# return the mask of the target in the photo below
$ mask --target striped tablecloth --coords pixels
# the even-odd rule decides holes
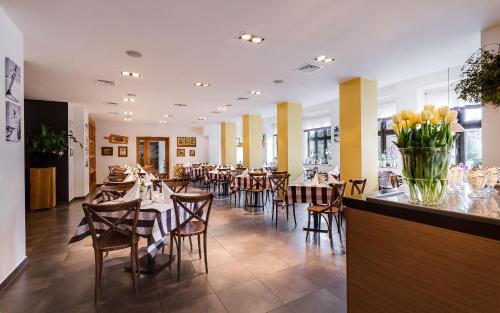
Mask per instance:
[[[175,213],[173,207],[173,202],[161,203],[156,202],[152,203],[143,203],[140,208],[136,233],[142,237],[148,238],[149,245],[147,251],[150,257],[154,257],[159,250],[163,247],[166,237],[170,231],[176,227]],[[73,243],[81,240],[90,235],[90,231],[85,217],[83,217],[69,243]],[[109,218],[112,221],[117,219],[124,214],[119,211],[106,214],[102,212],[102,216]],[[109,227],[101,222],[94,222],[94,226],[97,231],[103,231]],[[132,218],[125,220],[121,226],[125,229],[131,229],[132,222]],[[187,217],[181,218],[181,223]]]
[[[250,186],[250,177],[248,176],[244,177],[238,176],[236,176],[232,187],[234,188],[243,189],[248,189]],[[269,178],[266,178],[265,183],[265,188],[270,188],[271,186],[271,182]]]
[[[193,178],[197,178],[202,176],[203,172],[203,169],[201,168],[191,168],[191,174]]]
[[[287,204],[300,203],[325,204],[329,203],[332,195],[333,189],[326,184],[318,185],[314,185],[305,183],[303,184],[292,184],[287,187]]]

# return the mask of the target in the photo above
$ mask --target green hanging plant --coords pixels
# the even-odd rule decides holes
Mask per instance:
[[[466,60],[466,64],[461,69],[461,75],[460,79],[455,85],[455,91],[460,99],[465,101],[474,103],[491,104],[497,107],[500,105],[500,44],[496,44],[498,45],[497,51],[484,49],[480,49]]]

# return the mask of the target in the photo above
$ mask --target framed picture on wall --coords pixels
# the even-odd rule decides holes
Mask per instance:
[[[21,68],[13,61],[7,57],[5,59],[5,95],[8,100],[15,103],[20,103],[21,99]]]
[[[113,156],[113,147],[101,147],[101,155],[104,156]]]
[[[177,147],[196,147],[196,137],[177,137]]]
[[[119,146],[118,149],[118,157],[127,157],[128,155],[128,147],[126,146]]]
[[[21,129],[22,125],[21,116],[21,106],[15,103],[6,100],[6,140],[10,142],[19,142],[21,138]]]
[[[177,156],[180,157],[185,157],[185,149],[177,149]]]
[[[195,150],[189,150],[189,155],[190,157],[194,157],[195,155]]]

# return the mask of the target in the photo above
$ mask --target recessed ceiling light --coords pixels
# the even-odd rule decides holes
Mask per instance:
[[[250,99],[247,97],[238,97],[237,100],[240,101],[245,101]]]
[[[323,63],[329,63],[333,61],[334,61],[334,59],[330,57],[328,57],[324,55],[321,55],[317,57],[316,56],[315,60]]]
[[[159,120],[159,123],[161,124],[165,124],[168,122],[165,120]]]
[[[251,94],[256,95],[261,95],[261,91],[256,90],[252,90],[248,92]]]
[[[141,74],[133,72],[123,71],[121,73],[122,77],[123,76],[135,78],[140,78],[142,77]]]
[[[186,104],[177,103],[173,105],[175,105],[176,106],[181,107],[185,107],[188,105]]]
[[[211,84],[200,82],[195,82],[194,85],[200,87],[209,87],[210,85]]]
[[[133,114],[133,112],[125,111],[124,110],[124,114],[128,116],[132,116]]]
[[[126,117],[124,119],[125,122],[132,122],[132,118]]]
[[[219,106],[218,111],[225,111],[228,109],[225,107],[220,107]]]
[[[140,52],[133,50],[127,50],[126,53],[129,56],[138,58],[142,57],[142,54]]]
[[[199,117],[198,120],[205,120],[208,118],[204,117]]]
[[[136,99],[135,101],[135,98],[131,98],[126,97],[122,98],[123,103],[124,102],[128,102],[135,103]]]
[[[238,39],[256,44],[260,44],[264,39],[264,38],[248,33],[244,32],[242,32],[238,37]]]
[[[173,115],[169,114],[165,114],[164,117],[166,117],[170,118],[175,117]]]

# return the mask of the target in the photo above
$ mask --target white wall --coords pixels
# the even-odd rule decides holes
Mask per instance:
[[[489,106],[483,107],[482,120],[482,151],[483,167],[500,166],[500,147],[498,137],[500,133],[500,107],[496,108]],[[482,31],[481,36],[481,42],[482,46],[494,43],[500,43],[500,24]],[[486,48],[494,48],[490,46],[486,46]]]
[[[203,131],[203,135],[208,137],[208,162],[215,164],[221,164],[221,127],[219,123],[215,125],[208,125],[204,127]]]
[[[116,123],[96,122],[96,151],[97,183],[102,183],[107,176],[108,172],[108,167],[111,165],[136,164],[136,137],[148,136],[159,137],[170,137],[170,173],[173,173],[173,167],[176,163],[199,162],[208,162],[209,156],[209,138],[203,134],[203,128],[199,127],[187,127],[149,124],[129,123],[122,122]],[[129,137],[128,145],[128,157],[117,157],[118,144],[111,144],[104,138],[111,134],[120,135]],[[176,157],[176,151],[177,147],[176,142],[178,136],[189,137],[197,137],[197,147],[193,148],[186,148],[186,157]],[[104,145],[114,147],[113,156],[101,156],[101,149]],[[196,157],[189,157],[189,150],[196,150]]]
[[[0,282],[4,281],[7,277],[26,257],[25,219],[24,188],[24,129],[22,133],[22,138],[20,142],[7,142],[5,128],[6,112],[5,85],[4,81],[5,73],[4,59],[8,57],[21,67],[21,86],[22,98],[20,102],[22,109],[22,124],[24,128],[24,71],[23,36],[0,7],[0,76],[2,80],[0,84],[0,195],[1,202],[0,209]]]
[[[85,166],[85,148],[82,148],[78,144],[70,142],[70,148],[73,152],[73,157],[68,152],[68,164],[69,168],[68,172],[69,178],[68,180],[69,184],[69,201],[76,197],[85,197],[89,192],[89,168]],[[79,105],[74,103],[68,103],[68,132],[72,130],[74,135],[78,140],[85,147],[85,124],[88,123],[88,111]]]

